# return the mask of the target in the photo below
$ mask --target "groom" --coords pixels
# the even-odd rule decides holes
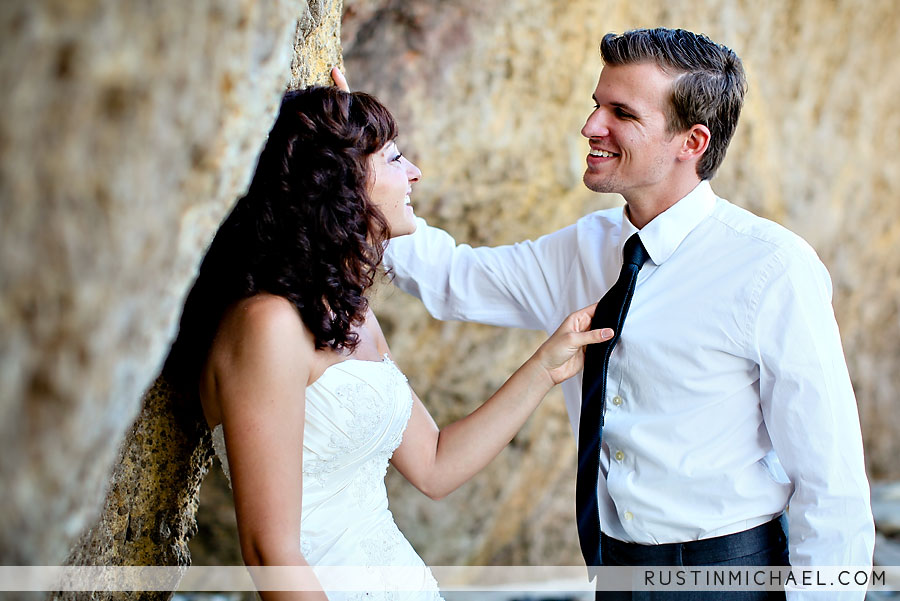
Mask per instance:
[[[421,221],[415,235],[393,239],[385,256],[399,287],[421,298],[434,317],[553,331],[568,312],[599,300],[615,285],[631,301],[601,300],[624,314],[624,323],[609,316],[595,327],[617,327],[618,341],[608,358],[588,353],[584,383],[577,377],[563,384],[567,405],[579,442],[579,537],[588,565],[787,565],[804,566],[870,566],[874,535],[857,410],[831,305],[831,279],[815,253],[801,238],[716,196],[708,183],[722,162],[739,117],[746,87],[743,65],[733,50],[684,30],[652,29],[605,35],[601,47],[604,67],[593,95],[595,106],[581,132],[590,145],[583,182],[591,191],[621,193],[626,206],[592,213],[558,232],[510,246],[473,249]],[[765,597],[765,591],[744,592],[742,599]],[[635,283],[616,282],[629,269]],[[863,592],[847,592],[845,597],[862,599]],[[802,592],[788,592],[788,598],[801,599]],[[586,445],[597,446],[593,460]]]

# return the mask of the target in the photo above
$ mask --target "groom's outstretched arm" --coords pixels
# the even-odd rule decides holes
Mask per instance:
[[[403,290],[421,299],[432,316],[442,320],[472,321],[494,325],[529,329],[552,330],[557,326],[560,308],[569,305],[564,299],[567,289],[566,283],[573,264],[571,250],[574,246],[575,226],[569,227],[534,241],[526,241],[512,245],[474,248],[466,244],[457,244],[451,235],[439,228],[428,226],[424,219],[418,218],[416,233],[392,239],[385,254],[385,265],[392,270],[394,283]]]

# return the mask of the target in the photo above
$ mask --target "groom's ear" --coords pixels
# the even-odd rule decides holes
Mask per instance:
[[[711,137],[710,130],[705,126],[701,124],[696,124],[680,135],[682,139],[682,143],[677,155],[677,159],[681,161],[689,161],[698,160],[704,153],[708,147]]]

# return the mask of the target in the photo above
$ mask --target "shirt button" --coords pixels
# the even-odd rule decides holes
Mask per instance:
[[[615,452],[615,456],[614,454],[616,460],[621,462],[624,458],[625,457],[624,453],[620,450]]]
[[[627,522],[628,521],[632,520],[634,516],[633,515],[630,511],[626,511],[624,514],[624,518]]]
[[[617,395],[613,397],[612,401],[615,406],[621,406],[623,403],[623,397]]]

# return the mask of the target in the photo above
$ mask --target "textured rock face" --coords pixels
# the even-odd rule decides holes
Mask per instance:
[[[128,432],[110,482],[105,505],[99,519],[84,535],[69,559],[70,565],[153,565],[186,566],[191,564],[187,541],[197,531],[194,517],[200,485],[211,463],[212,449],[209,432],[198,410],[197,399],[174,392],[163,379],[159,379],[144,397],[142,410],[133,428]],[[80,599],[79,594],[69,593],[55,597],[61,599]],[[161,592],[152,597],[166,600],[169,594]],[[108,594],[94,599],[116,597]]]
[[[834,303],[859,404],[871,476],[898,478],[900,365],[900,170],[897,164],[900,124],[900,57],[896,35],[900,18],[893,1],[710,2],[699,9],[696,3],[514,0],[510,2],[346,0],[343,28],[345,59],[352,87],[373,92],[395,111],[401,126],[400,146],[425,173],[412,195],[417,212],[471,244],[500,244],[536,236],[569,224],[586,212],[620,203],[619,197],[591,194],[581,183],[587,144],[578,133],[593,105],[591,97],[601,65],[597,46],[604,32],[661,25],[701,31],[734,48],[744,60],[751,85],[739,129],[713,186],[719,195],[797,231],[817,249],[834,280]],[[397,521],[429,563],[576,564],[580,561],[574,524],[574,442],[559,394],[552,394],[502,457],[472,482],[440,503],[429,502],[393,473],[389,485]],[[397,360],[440,424],[473,410],[537,346],[543,335],[432,321],[417,302],[387,286],[375,305]]]
[[[0,457],[0,563],[45,565],[63,561],[75,536],[97,515],[119,445],[141,408],[140,398],[159,370],[180,315],[181,304],[203,252],[219,221],[245,188],[287,82],[299,85],[328,78],[324,62],[339,62],[339,23],[332,19],[330,32],[316,31],[323,15],[340,14],[340,0],[303,1],[247,2],[242,0],[177,3],[127,3],[99,0],[43,0],[0,2],[0,82],[0,330],[0,435],[5,445]],[[111,491],[123,479],[138,480],[148,457],[166,453],[165,442],[181,435],[166,428],[166,403],[150,403],[123,448]],[[184,516],[167,516],[152,526],[143,517],[131,521],[129,532],[166,538]],[[202,476],[204,453],[179,457],[189,465],[194,488]],[[171,501],[178,511],[188,510],[191,494]],[[147,474],[143,487],[152,487],[160,472]],[[148,399],[167,396],[158,388]]]

